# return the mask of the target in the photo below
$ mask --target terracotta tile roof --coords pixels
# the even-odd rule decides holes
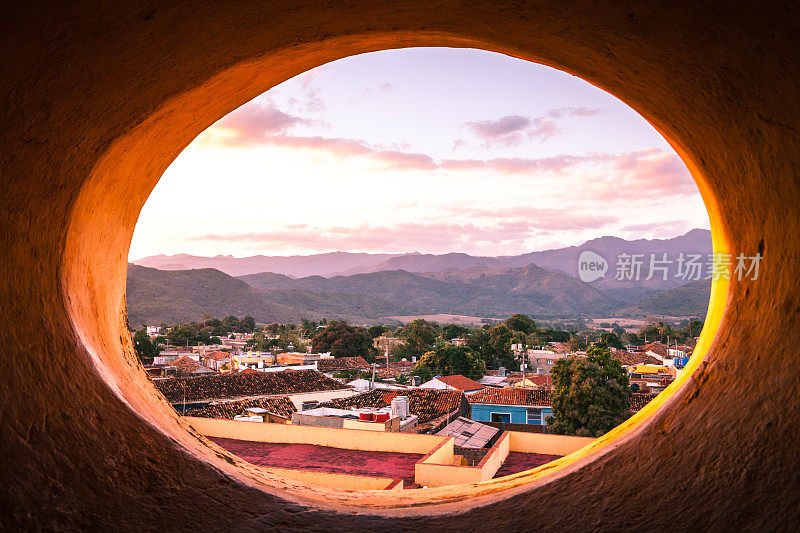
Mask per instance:
[[[374,390],[357,395],[328,402],[320,405],[322,407],[330,407],[347,409],[354,408],[372,407],[377,408],[389,406],[393,398],[397,396],[408,396],[410,413],[418,416],[418,422],[422,424],[463,408],[464,395],[461,391],[426,389],[390,390],[380,389]]]
[[[460,391],[470,391],[482,389],[485,386],[463,375],[452,375],[450,376],[440,376],[436,379]]]
[[[218,360],[216,361],[227,359],[231,357],[231,354],[227,352],[220,351],[216,351],[205,355],[203,357],[214,360]]]
[[[227,374],[184,378],[173,378],[154,381],[156,387],[170,402],[193,401],[212,399],[229,399],[256,396],[280,395],[322,391],[348,389],[345,385],[314,370],[297,370],[299,371],[240,373],[231,375]]]
[[[631,406],[630,410],[634,413],[638,411],[648,404],[651,400],[658,395],[654,393],[631,393]]]
[[[284,418],[291,419],[292,413],[297,410],[288,396],[277,396],[279,397],[238,400],[208,404],[204,406],[187,406],[184,410],[180,403],[173,404],[173,406],[179,414],[184,414],[188,416],[209,418],[232,419],[236,416],[242,414],[246,408],[250,408],[259,407]]]
[[[549,345],[558,353],[568,353],[571,351],[569,343],[561,342],[550,342]]]
[[[643,348],[644,352],[651,351],[663,357],[668,357],[668,347],[660,342],[657,341],[646,344]]]
[[[551,390],[525,389],[516,389],[506,388],[502,389],[492,388],[488,388],[466,397],[469,403],[501,405],[526,405],[547,406],[551,406]],[[637,412],[658,395],[654,393],[631,393],[631,412]]]
[[[325,358],[318,361],[317,367],[320,372],[332,372],[353,369],[369,369],[370,366],[363,357],[356,357]]]
[[[467,396],[467,401],[472,404],[515,405],[524,406],[551,406],[551,391],[546,389],[504,388],[486,388],[481,391]]]
[[[526,373],[525,378],[526,382],[530,382],[532,384],[524,386],[531,386],[539,388],[553,388],[553,383],[550,374]],[[509,378],[509,382],[516,384],[522,382],[522,375],[518,378]]]
[[[178,368],[181,372],[188,373],[192,372],[200,368],[201,365],[196,361],[188,356],[184,355],[174,360],[169,364]]]
[[[396,378],[402,374],[409,374],[415,365],[416,364],[409,361],[390,361],[388,367],[385,366],[376,368],[376,377],[381,379]]]
[[[611,353],[611,358],[620,360],[624,366],[631,366],[641,364],[650,364],[659,365],[663,362],[644,352],[630,352],[623,350],[617,350]]]

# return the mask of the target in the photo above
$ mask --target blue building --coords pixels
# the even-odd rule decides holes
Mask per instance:
[[[551,390],[544,390],[513,388],[487,388],[479,392],[466,396],[471,408],[471,419],[480,422],[499,422],[521,424],[546,425],[546,418],[552,415],[552,411],[550,399]]]

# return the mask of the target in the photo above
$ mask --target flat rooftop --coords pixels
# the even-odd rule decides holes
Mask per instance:
[[[521,472],[543,465],[561,457],[560,455],[552,455],[532,453],[514,452],[510,452],[505,461],[494,477],[496,478]]]
[[[208,437],[215,443],[246,461],[259,466],[283,468],[331,473],[403,479],[406,488],[416,488],[414,476],[415,471],[414,464],[424,456],[420,454],[353,450],[306,444],[287,444],[256,442],[216,437]]]

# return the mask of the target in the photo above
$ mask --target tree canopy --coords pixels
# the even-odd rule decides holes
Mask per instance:
[[[350,357],[359,356],[364,357],[369,363],[373,360],[376,353],[371,338],[365,329],[361,327],[353,327],[344,322],[332,322],[312,339],[312,346],[315,353],[330,352],[333,357]]]
[[[475,380],[479,379],[485,375],[485,364],[477,354],[467,347],[442,344],[422,355],[412,373],[421,377],[425,382],[436,376],[442,376],[460,374]]]
[[[526,315],[522,314],[514,314],[505,321],[506,326],[511,330],[521,332],[527,335],[534,333],[537,330],[535,321]]]
[[[611,354],[607,349],[596,347],[589,347],[586,357],[572,356],[558,360],[551,370],[551,374],[555,389],[552,395],[553,416],[547,419],[549,429],[555,433],[570,435],[598,437],[623,422],[629,416],[630,402],[629,377],[618,360],[612,359]]]
[[[611,347],[619,349],[623,349],[624,347],[618,335],[612,332],[603,332],[601,335],[600,348],[609,348]]]
[[[250,349],[261,351],[269,351],[276,350],[286,352],[284,351],[307,352],[306,347],[300,340],[294,330],[287,328],[282,328],[272,332],[267,329],[255,332],[253,338],[247,342],[246,346]]]
[[[397,329],[397,335],[405,340],[406,348],[405,353],[405,357],[415,356],[419,357],[424,353],[429,350],[436,340],[438,333],[438,326],[423,319],[417,319]]]
[[[133,337],[133,344],[135,352],[143,364],[152,364],[154,356],[157,356],[160,351],[156,344],[152,342],[144,329],[136,331]]]
[[[457,338],[464,336],[468,334],[470,330],[463,326],[455,324],[447,324],[442,329],[442,336],[445,341],[451,340]]]

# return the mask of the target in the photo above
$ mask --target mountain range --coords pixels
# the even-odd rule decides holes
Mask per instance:
[[[706,254],[711,252],[710,231],[694,230],[675,239],[627,241],[613,237],[602,237],[574,247],[503,257],[482,257],[463,254],[358,254],[339,252],[309,256],[279,257],[257,256],[247,258],[180,256],[153,256],[129,265],[127,295],[129,319],[132,325],[199,320],[204,316],[251,315],[261,322],[280,322],[327,317],[359,323],[380,321],[383,317],[441,313],[500,318],[519,312],[542,318],[604,316],[642,316],[650,314],[669,316],[703,316],[709,300],[710,282],[682,283],[678,277],[637,281],[616,281],[613,264],[619,253],[663,254],[693,253]],[[604,278],[588,284],[577,279],[578,256],[587,249],[607,258],[610,270]],[[273,271],[250,272],[264,265],[272,265]]]
[[[707,254],[711,252],[711,234],[709,230],[694,229],[684,235],[669,239],[651,239],[626,240],[616,237],[606,236],[587,241],[581,245],[510,256],[486,257],[461,253],[423,254],[417,252],[404,254],[378,254],[343,252],[333,252],[302,256],[253,256],[241,258],[226,256],[203,257],[184,254],[151,256],[131,261],[135,264],[165,270],[182,270],[202,268],[214,268],[232,276],[240,276],[265,272],[270,272],[295,277],[319,276],[328,277],[350,275],[393,270],[421,273],[442,272],[478,267],[497,269],[502,268],[521,267],[533,264],[546,269],[558,270],[577,278],[578,258],[583,251],[592,251],[602,256],[612,265],[619,254],[668,254],[675,257],[678,253]],[[676,280],[670,280],[660,284],[653,280],[648,286],[661,289],[682,284]]]

